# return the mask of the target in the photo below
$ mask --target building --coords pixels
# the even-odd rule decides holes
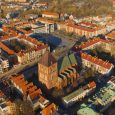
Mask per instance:
[[[77,83],[78,78],[79,80],[79,75],[76,69],[77,65],[77,62],[76,57],[74,53],[69,53],[71,54],[68,54],[65,56],[61,58],[57,61],[58,65],[58,86],[56,87],[61,88],[66,87],[70,85],[74,85],[72,84]]]
[[[107,49],[110,49],[111,44],[113,43],[115,43],[109,40],[104,40],[99,38],[95,38],[92,40],[88,40],[87,42],[83,43],[80,45],[76,47],[75,45],[75,49],[87,50],[97,48],[95,47],[101,45],[105,45],[106,50]]]
[[[107,33],[108,33],[114,30],[115,28],[115,21],[113,21],[111,22],[106,24],[106,29]]]
[[[96,83],[94,82],[92,82],[87,85],[81,88],[79,88],[79,89],[64,97],[62,99],[65,106],[68,107],[75,103],[76,102],[84,98],[86,97],[84,96],[88,96],[91,92],[92,91],[96,88]]]
[[[112,0],[113,6],[113,10],[115,10],[115,0]]]
[[[7,2],[23,2],[21,3],[26,2],[27,2],[27,0],[4,0]]]
[[[58,79],[57,75],[58,76],[57,62],[55,58],[48,52],[44,54],[40,60],[38,66],[39,70],[38,68],[39,74],[39,78],[38,78],[41,83],[45,84],[48,89],[49,89],[56,86]]]
[[[113,30],[113,31],[109,33],[105,36],[106,38],[107,39],[115,41],[115,30]]]
[[[49,105],[40,112],[41,115],[53,115],[54,114],[55,115],[58,109],[56,105],[53,103]],[[57,113],[57,115],[58,115],[58,114]]]
[[[15,115],[16,111],[15,103],[12,102],[6,99],[6,97],[2,91],[0,89],[0,114],[3,115],[8,115],[6,114],[11,115]]]
[[[63,57],[59,60],[57,61],[53,56],[51,53],[48,52],[44,54],[41,58],[38,64],[38,73],[39,73],[38,77],[39,81],[43,84],[45,84],[45,86],[49,89],[54,88],[52,87],[56,87],[61,88],[66,87],[70,84],[72,85],[77,80],[79,76],[76,70],[76,68],[77,62],[74,54],[68,54],[68,55]]]
[[[103,112],[114,102],[115,98],[115,91],[114,93],[115,87],[115,77],[113,76],[111,80],[109,80],[105,86],[99,89],[98,93],[97,91],[95,95],[92,96],[94,97],[89,98],[87,103],[86,101],[86,103],[81,105],[80,110],[77,111],[78,115],[89,115],[88,112],[89,112],[93,113],[90,115],[99,115],[96,113],[101,113]]]
[[[57,23],[57,26],[59,30],[65,30],[67,32],[73,33],[71,32],[75,33],[80,36],[85,36],[89,38],[100,35],[101,34],[105,34],[106,32],[106,27],[104,26],[99,26],[86,22],[88,23],[84,22],[82,22],[75,24],[77,23],[70,21],[66,21],[68,22],[64,22],[60,23],[62,22]]]
[[[49,18],[58,19],[59,18],[59,14],[58,13],[45,11],[45,12],[42,13],[42,17],[45,18]]]
[[[3,72],[8,71],[9,67],[9,63],[8,59],[4,59],[0,58],[0,74],[5,73]]]
[[[48,2],[39,2],[37,3],[36,3],[32,5],[32,9],[37,9],[35,8],[43,9],[44,9],[44,10],[48,8]]]
[[[112,69],[114,66],[113,64],[108,62],[109,61],[103,61],[103,60],[96,57],[94,57],[88,54],[84,53],[80,53],[80,55],[77,55],[79,62],[82,62],[82,65],[93,69],[93,70],[98,72],[102,74],[109,74]],[[87,51],[88,50],[94,49],[98,46],[100,46],[104,49],[112,55],[110,56],[114,56],[114,52],[115,53],[113,49],[114,49],[114,42],[113,42],[109,40],[105,40],[97,38],[96,39],[90,40],[86,42],[81,44],[82,45],[76,46],[72,49],[76,51],[80,51],[82,52],[81,50]]]
[[[20,64],[24,64],[29,62],[35,59],[39,59],[41,55],[42,56],[45,52],[45,51],[49,50],[49,49],[48,45],[41,42],[33,38],[29,37],[25,35],[18,35],[18,33],[10,28],[4,27],[3,26],[3,30],[6,32],[10,32],[9,33],[10,36],[6,36],[8,37],[4,36],[2,37],[2,41],[0,43],[0,48],[6,52],[10,55],[12,55],[16,56],[17,62]],[[3,42],[7,40],[8,41],[14,40],[13,39],[17,40],[17,41],[22,43],[22,42],[30,47],[31,48],[25,49],[22,48],[22,50],[18,52],[16,52],[12,49],[9,48],[9,47],[2,43]],[[23,24],[22,22],[21,24]]]
[[[92,109],[90,107],[83,103],[84,104],[81,104],[80,108],[77,112],[77,115],[101,115],[99,113]]]
[[[56,27],[55,22],[55,21],[43,18],[38,18],[37,17],[36,22],[40,22],[40,23],[44,24],[45,28],[44,27],[42,32],[41,30],[41,33],[45,32],[46,33],[50,33],[55,31],[56,30],[55,25]],[[43,28],[43,25],[42,26]]]
[[[29,20],[30,19],[34,19],[38,18],[38,15],[34,14],[28,14],[24,16],[26,17],[25,18]]]
[[[24,81],[24,76],[22,75],[14,75],[10,77],[12,83],[17,90],[20,95],[22,95],[23,98],[26,96],[29,101],[30,101],[32,105],[34,110],[35,110],[39,108],[43,110],[45,108],[50,104],[52,104],[47,99],[43,97],[41,89],[37,88],[37,86],[33,85],[33,83],[32,82],[28,83],[25,79]]]
[[[103,60],[96,58],[98,57],[93,57],[90,55],[85,53],[81,53],[79,57],[79,60],[81,60],[84,67],[85,66],[91,68],[95,71],[96,71],[102,74],[109,74],[113,67],[114,67],[113,64],[109,63],[110,62],[104,61]]]

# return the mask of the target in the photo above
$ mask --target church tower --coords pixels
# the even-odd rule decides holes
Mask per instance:
[[[58,81],[58,75],[57,62],[55,58],[53,57],[51,53],[47,52],[41,57],[41,58],[38,64],[38,76],[39,82],[40,82],[46,85],[47,88],[50,89],[56,86],[56,85]]]

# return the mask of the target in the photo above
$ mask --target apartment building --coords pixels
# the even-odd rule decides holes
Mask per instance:
[[[106,31],[109,32],[110,32],[115,29],[115,21],[111,22],[106,24]]]
[[[37,3],[36,3],[32,5],[32,9],[40,8],[41,9],[47,9],[48,7],[48,2],[39,2]]]
[[[113,6],[113,10],[115,10],[115,0],[112,0]]]
[[[115,99],[115,91],[114,93],[115,85],[115,78],[113,75],[112,79],[110,79],[104,87],[103,87],[97,92],[96,93],[94,96],[89,98],[88,101],[88,102],[81,104],[80,108],[77,112],[78,115],[84,115],[82,114],[89,115],[100,115],[100,113],[101,113],[108,109],[114,101]]]
[[[91,92],[92,91],[96,88],[96,84],[94,81],[85,86],[81,88],[80,88],[77,90],[66,96],[62,98],[62,100],[65,106],[68,107],[75,103],[76,102],[84,98],[86,97],[84,96],[88,96]]]
[[[115,41],[115,30],[113,30],[113,31],[109,33],[105,36],[106,38],[106,39]]]
[[[41,42],[33,38],[29,37],[25,35],[18,35],[16,31],[13,31],[13,30],[9,28],[3,27],[3,30],[6,32],[10,32],[9,35],[11,35],[6,37],[4,36],[3,35],[2,41],[14,39],[14,38],[18,40],[18,41],[22,41],[26,44],[30,46],[31,46],[31,48],[24,50],[22,50],[19,52],[18,53],[11,49],[1,42],[0,43],[0,48],[2,49],[10,55],[15,55],[17,58],[17,60],[19,64],[23,64],[36,59],[40,58],[40,56],[42,56],[48,49],[49,51],[49,49],[48,45]]]
[[[6,100],[6,96],[3,91],[0,90],[0,114],[4,115],[9,114],[10,115],[14,115],[16,112],[16,108],[14,103],[9,100]]]
[[[29,0],[4,0],[7,2],[27,2]]]
[[[58,109],[58,107],[53,103],[51,104],[45,108],[39,113],[42,115],[51,115],[56,114],[56,113]],[[57,114],[58,114],[58,113],[57,112]]]
[[[41,110],[42,108],[42,110],[46,108],[49,104],[52,104],[47,99],[43,97],[41,89],[37,88],[37,86],[35,86],[32,82],[28,83],[24,78],[24,75],[14,75],[10,77],[12,83],[19,93],[23,95],[24,96],[26,96],[29,101],[30,101],[33,106],[34,111],[35,110],[39,108],[39,106]]]
[[[81,59],[79,60],[82,60],[83,67],[84,66],[91,68],[96,71],[97,71],[102,74],[109,74],[112,69],[114,66],[114,65],[106,61],[104,61],[100,59],[96,58],[98,57],[93,57],[90,55],[85,53],[81,53],[79,58]]]
[[[105,45],[106,50],[107,49],[110,49],[111,44],[115,43],[110,40],[104,40],[99,38],[95,38],[92,40],[88,40],[87,42],[83,43],[80,45],[76,47],[75,45],[75,47],[76,51],[77,49],[86,50],[97,48],[96,47],[96,46],[101,45]]]
[[[73,22],[73,23],[70,21],[66,22],[64,22],[60,23],[62,22],[57,23],[57,26],[59,30],[63,30],[62,29],[66,31],[67,32],[71,32],[72,33],[73,32],[80,36],[85,36],[89,38],[102,34],[105,34],[106,32],[106,27],[104,26],[99,26],[86,22],[88,23],[84,22],[83,22],[76,24]]]
[[[59,18],[59,14],[58,13],[45,11],[45,12],[42,13],[42,17],[45,18],[49,18],[58,19]]]
[[[8,59],[4,59],[0,58],[0,74],[1,74],[8,70],[9,68],[9,63]]]

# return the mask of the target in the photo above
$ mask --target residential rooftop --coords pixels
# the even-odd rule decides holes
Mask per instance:
[[[115,40],[115,30],[113,30],[113,31],[106,35],[106,39],[107,38]]]

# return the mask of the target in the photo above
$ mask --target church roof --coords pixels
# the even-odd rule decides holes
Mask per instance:
[[[41,58],[39,61],[39,63],[43,65],[48,67],[52,65],[57,62],[56,60],[50,52],[46,52]]]
[[[72,54],[69,54],[63,57],[59,60],[58,61],[58,69],[59,71],[64,70],[73,65],[73,64],[77,64],[77,61],[75,56],[72,52]]]

